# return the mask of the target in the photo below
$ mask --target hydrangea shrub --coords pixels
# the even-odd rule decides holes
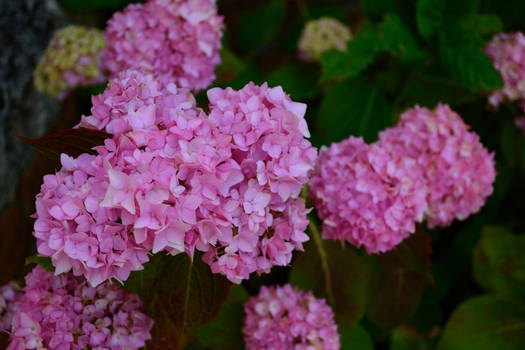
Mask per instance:
[[[438,1],[342,2],[265,0],[257,2],[200,0],[82,1],[58,0],[72,21],[97,24],[98,30],[72,26],[58,32],[35,74],[35,83],[60,100],[75,88],[110,81],[87,102],[88,88],[66,100],[59,123],[77,126],[35,139],[19,138],[48,156],[49,174],[34,173],[40,187],[31,221],[37,253],[25,262],[36,265],[24,281],[0,286],[0,343],[10,349],[261,349],[284,350],[419,348],[442,350],[499,348],[517,350],[525,346],[519,328],[524,324],[522,274],[524,244],[521,229],[525,135],[517,128],[523,128],[523,24],[518,15],[525,10],[518,0],[488,3]],[[28,225],[10,220],[1,226],[23,228]],[[15,213],[25,210],[27,201],[17,199]],[[0,25],[9,24],[9,16],[3,16]],[[31,193],[32,183],[20,189]]]

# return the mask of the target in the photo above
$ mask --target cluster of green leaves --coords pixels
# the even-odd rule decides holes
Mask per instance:
[[[478,0],[420,0],[416,2],[363,0],[362,4],[367,18],[356,30],[355,38],[348,43],[347,52],[330,51],[322,56],[323,80],[332,80],[336,83],[327,93],[323,101],[321,126],[327,135],[322,139],[328,142],[341,139],[350,134],[363,137],[370,142],[376,137],[378,131],[394,122],[401,111],[415,104],[432,107],[439,101],[453,105],[469,102],[476,97],[476,93],[491,91],[502,86],[501,77],[482,50],[488,36],[502,29],[501,21],[496,15],[478,13]],[[357,96],[354,103],[345,103],[344,112],[335,101],[341,101],[342,95]],[[336,135],[331,131],[341,118],[342,112],[347,116],[348,124],[340,127]]]
[[[486,227],[481,238],[475,248],[473,262],[474,278],[488,293],[467,300],[457,307],[447,324],[437,350],[474,349],[525,349],[525,259],[522,253],[525,248],[525,236],[513,234],[502,227]]]

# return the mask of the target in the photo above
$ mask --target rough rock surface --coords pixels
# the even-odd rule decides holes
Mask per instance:
[[[0,68],[0,180],[0,212],[2,212],[12,199],[21,174],[26,168],[34,152],[27,146],[23,144],[15,137],[15,133],[30,137],[36,137],[44,134],[49,125],[54,119],[58,110],[58,104],[50,98],[36,92],[33,87],[32,74],[38,60],[45,50],[54,31],[66,24],[66,20],[55,0],[0,0]]]

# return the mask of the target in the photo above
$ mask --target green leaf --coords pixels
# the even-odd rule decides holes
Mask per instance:
[[[278,33],[285,16],[285,0],[272,0],[261,8],[256,8],[247,13],[242,16],[236,29],[236,37],[238,46],[241,52],[246,53],[260,48],[268,42]]]
[[[218,316],[222,304],[226,301],[231,284],[222,276],[211,272],[209,266],[202,262],[200,254],[196,255],[193,261],[185,254],[180,254],[175,257],[157,254],[151,257],[151,261],[147,263],[142,271],[133,272],[125,284],[125,288],[138,294],[143,302],[146,313],[154,319],[155,323],[152,332],[152,340],[147,344],[147,349],[183,349],[194,331],[205,326]]]
[[[393,10],[392,0],[360,0],[362,6],[364,11],[367,16],[373,16],[377,17],[380,16],[384,13]]]
[[[286,93],[290,94],[291,98],[295,100],[303,101],[314,97],[320,93],[320,88],[317,83],[318,77],[314,70],[301,64],[294,63],[290,63],[277,68],[267,75],[266,80],[270,86],[275,86],[280,85]]]
[[[343,79],[356,76],[367,67],[368,64],[372,62],[376,53],[378,53],[380,48],[380,42],[375,30],[370,28],[356,34],[353,39],[347,44],[347,52],[342,52],[335,50],[331,50],[322,54],[321,60],[323,71],[322,80],[325,80],[334,78]]]
[[[431,342],[427,339],[415,329],[407,326],[400,326],[392,331],[390,338],[390,350],[430,350],[433,348]]]
[[[486,295],[467,300],[455,310],[447,324],[443,335],[438,345],[437,350],[510,350],[525,350],[525,304],[521,301],[495,295]]]
[[[517,141],[523,132],[517,129],[515,125],[511,121],[507,120],[502,120],[502,129],[500,139],[500,145],[501,149],[506,161],[511,167],[515,167],[518,162],[518,156]]]
[[[206,327],[196,331],[195,335],[206,348],[211,348],[215,350],[243,350],[244,346],[242,330],[244,323],[244,303],[250,298],[243,287],[239,285],[235,285],[231,288],[229,297],[222,307],[218,317]]]
[[[360,0],[362,6],[365,13],[368,18],[375,20],[379,20],[384,14],[389,12],[394,13],[401,17],[406,21],[409,21],[413,16],[414,10],[414,0],[410,1],[384,0]]]
[[[483,36],[503,31],[503,24],[498,16],[490,14],[479,14],[472,16],[464,22],[465,30],[469,30],[477,32],[481,36]]]
[[[100,84],[89,86],[87,86],[79,88],[79,92],[81,96],[85,96],[89,98],[91,98],[91,96],[102,94],[105,90],[107,87],[108,83],[107,81],[105,82]]]
[[[407,86],[406,95],[408,99],[408,104],[412,105],[416,104],[430,108],[434,108],[438,102],[446,103],[452,106],[471,101],[477,96],[454,81],[445,76],[437,74],[438,72],[429,73],[423,72],[418,74],[414,74]]]
[[[440,57],[443,65],[448,72],[451,78],[464,87],[472,91],[488,91],[500,88],[504,85],[501,76],[496,70],[488,57],[478,47],[470,45],[462,45],[460,46],[442,46],[440,50]]]
[[[65,129],[57,133],[45,135],[39,138],[29,138],[19,135],[15,135],[24,143],[34,148],[49,159],[59,163],[61,153],[65,153],[72,157],[76,157],[83,153],[96,153],[92,148],[96,146],[103,145],[105,139],[112,136],[101,131],[82,128],[78,128],[76,129]]]
[[[340,242],[321,240],[320,235],[317,231],[312,231],[312,238],[305,246],[305,251],[297,254],[293,261],[290,276],[290,283],[304,290],[312,290],[315,296],[326,298],[334,310],[337,324],[351,327],[363,316],[370,291],[370,278],[372,270],[367,264],[365,259],[360,256],[350,247],[343,248]]]
[[[30,256],[25,259],[25,265],[29,265],[34,264],[42,266],[44,269],[50,272],[54,272],[55,270],[54,265],[53,267],[52,261],[50,257],[46,257],[38,256],[37,254],[33,254],[35,255]]]
[[[355,78],[346,80],[336,85],[327,92],[323,99],[320,109],[318,119],[324,138],[326,144],[344,139],[350,135],[359,136],[363,136],[368,143],[377,139],[379,131],[390,125],[390,120],[391,106],[377,85],[360,78]]]
[[[426,53],[420,49],[416,38],[407,26],[403,22],[399,16],[389,13],[385,17],[382,23],[379,25],[378,30],[384,49],[390,52],[394,55],[401,58],[404,61],[408,61],[426,58]]]
[[[374,348],[372,340],[367,332],[361,325],[357,325],[352,328],[347,327],[346,323],[338,326],[338,331],[341,336],[341,350],[374,350]]]
[[[387,330],[396,327],[408,318],[418,306],[426,284],[433,284],[433,279],[430,269],[430,256],[432,249],[429,236],[419,228],[417,231],[392,250],[386,253],[377,256],[381,273],[381,277],[371,298],[367,311],[367,317],[381,328]]]
[[[217,67],[216,72],[217,77],[215,83],[218,84],[225,84],[229,82],[238,76],[242,71],[246,69],[246,66],[243,61],[239,58],[231,51],[223,47],[220,52],[221,60],[221,64]]]
[[[489,230],[485,230],[483,235],[475,249],[473,262],[474,276],[478,283],[488,290],[507,295],[513,295],[525,298],[525,256],[522,254],[525,249],[525,236],[521,235],[520,236],[509,233],[503,228],[492,228]]]
[[[452,23],[459,21],[476,12],[479,0],[418,0],[416,10],[416,21],[420,34],[424,37],[429,37],[439,32],[443,28]]]

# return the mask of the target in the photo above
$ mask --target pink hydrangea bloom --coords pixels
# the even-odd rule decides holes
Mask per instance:
[[[504,88],[493,92],[490,96],[489,101],[493,106],[497,106],[505,99],[512,101],[525,101],[525,35],[521,32],[513,33],[500,33],[496,34],[486,47],[485,51],[492,61],[495,67],[501,74],[504,82]]]
[[[307,225],[305,203],[298,195],[316,159],[316,151],[304,137],[309,134],[304,119],[305,105],[292,102],[281,88],[258,87],[252,84],[239,91],[210,89],[210,117],[194,105],[195,101],[188,91],[171,85],[164,88],[139,72],[126,72],[110,83],[104,94],[94,98],[93,116],[83,118],[81,125],[105,130],[115,135],[102,146],[96,147],[97,155],[83,155],[75,159],[62,155],[62,171],[46,177],[40,193],[37,197],[35,231],[39,254],[51,257],[59,273],[72,269],[75,275],[83,274],[93,286],[113,277],[124,281],[131,271],[141,269],[149,253],[165,251],[171,254],[186,253],[193,257],[195,249],[204,253],[203,258],[215,273],[221,273],[237,284],[254,272],[267,272],[274,265],[285,265],[290,262],[293,250],[300,249],[308,237],[304,232]],[[150,121],[142,124],[141,117]]]
[[[14,282],[10,282],[0,287],[0,332],[9,332],[11,328],[12,318],[16,311],[16,307],[15,304],[21,296],[20,287]]]
[[[141,303],[137,295],[118,288],[117,284],[106,283],[95,288],[88,286],[84,280],[74,277],[70,274],[54,275],[37,265],[25,278],[26,283],[22,296],[16,303],[16,312],[13,319],[8,350],[35,349],[138,349],[144,346],[150,335],[153,321],[140,311]]]
[[[481,143],[477,134],[471,131],[458,114],[451,110],[448,105],[439,104],[434,111],[416,106],[402,114],[398,125],[379,134],[381,142],[399,147],[404,150],[405,155],[417,161],[422,170],[428,189],[427,201],[429,206],[426,215],[429,227],[448,226],[455,218],[462,220],[479,211],[492,191],[496,175],[494,157]]]
[[[177,88],[173,82],[164,87],[153,74],[140,70],[125,70],[110,80],[107,87],[103,93],[92,97],[91,115],[82,117],[79,127],[101,130],[114,135],[120,135],[133,130],[137,131],[166,129],[182,118],[187,119],[195,119],[203,111],[196,107],[196,101],[189,89]]]
[[[246,316],[243,332],[247,350],[312,350],[316,349],[331,350],[340,350],[340,337],[337,331],[337,326],[334,321],[334,314],[324,299],[316,299],[312,293],[299,290],[288,284],[284,286],[270,287],[263,286],[257,296],[250,299],[244,306]]]
[[[345,240],[358,247],[364,246],[368,253],[384,252],[391,249],[415,231],[415,223],[421,221],[426,208],[426,188],[416,163],[413,159],[405,157],[399,148],[379,142],[371,145],[366,145],[362,138],[351,137],[321,150],[318,162],[310,183],[310,190],[319,216],[323,221],[323,238],[330,239]]]
[[[132,4],[122,11],[116,13],[108,23],[105,34],[107,43],[102,55],[103,61],[111,76],[115,77],[120,71],[131,68],[147,70],[158,75],[165,84],[172,82],[181,87],[189,88],[193,90],[200,90],[210,85],[215,77],[214,72],[215,67],[220,61],[219,50],[221,46],[221,40],[223,25],[222,17],[218,15],[215,0],[150,0],[143,4]]]
[[[317,157],[317,151],[306,138],[310,136],[304,116],[306,105],[292,101],[280,87],[269,88],[266,84],[259,86],[250,83],[240,90],[214,88],[208,91],[210,106],[209,118],[214,124],[218,131],[231,137],[231,159],[241,171],[242,177],[228,192],[221,191],[226,198],[225,208],[229,209],[228,220],[236,229],[235,235],[230,239],[221,241],[219,245],[205,255],[205,260],[210,263],[213,271],[220,271],[233,281],[240,281],[239,277],[247,278],[251,271],[266,272],[274,265],[286,265],[290,262],[293,250],[302,248],[302,243],[309,239],[304,232],[308,223],[306,218],[307,210],[302,199],[298,198],[301,188],[307,181]],[[235,212],[230,210],[235,205]]]

